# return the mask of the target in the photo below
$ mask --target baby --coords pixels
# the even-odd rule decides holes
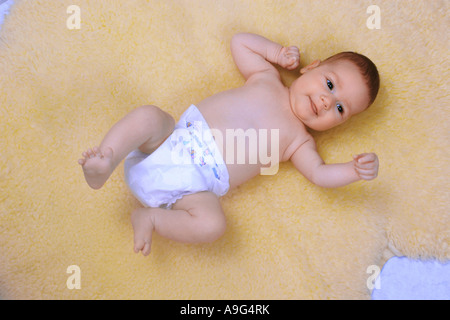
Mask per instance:
[[[135,210],[131,217],[134,233],[134,251],[145,256],[150,253],[153,230],[169,239],[187,243],[210,242],[219,238],[225,231],[226,221],[219,199],[230,189],[240,185],[258,174],[274,174],[279,163],[290,160],[302,175],[316,185],[324,187],[340,187],[362,179],[371,180],[377,177],[379,161],[375,153],[365,153],[354,156],[351,162],[336,164],[325,164],[317,151],[315,143],[307,128],[320,131],[335,127],[368,108],[375,100],[379,87],[379,76],[376,67],[368,58],[354,52],[342,52],[323,61],[317,60],[300,70],[301,76],[288,87],[283,84],[278,71],[273,63],[292,71],[299,66],[300,55],[297,47],[284,47],[256,34],[242,33],[232,37],[231,48],[234,61],[246,81],[244,86],[216,94],[188,108],[176,125],[172,116],[155,106],[147,105],[133,110],[111,128],[99,146],[85,151],[80,162],[88,185],[95,189],[101,188],[119,163],[125,158],[125,175],[128,186],[144,207]]]

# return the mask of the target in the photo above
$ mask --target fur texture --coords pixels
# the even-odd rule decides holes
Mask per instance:
[[[370,30],[366,25],[370,1],[356,1],[150,0],[16,0],[0,33],[0,132],[0,298],[17,299],[369,299],[367,268],[372,265],[382,266],[392,253],[416,258],[450,260],[449,175],[449,102],[448,1],[376,1],[381,10],[381,29]],[[353,50],[369,56],[377,65],[381,75],[381,90],[376,102],[369,110],[337,128],[315,135],[321,153],[326,162],[349,162],[353,153],[376,152],[380,159],[380,175],[375,181],[358,183],[339,189],[322,189],[311,184],[288,163],[283,164],[276,176],[261,176],[232,191],[222,199],[229,226],[224,237],[210,245],[184,245],[154,236],[151,256],[146,258],[133,253],[133,234],[129,215],[138,202],[131,196],[124,183],[122,169],[117,170],[103,189],[93,192],[86,184],[77,160],[82,151],[99,143],[107,130],[130,110],[142,104],[156,104],[178,118],[189,105],[218,92],[244,83],[232,60],[229,45],[232,35],[241,31],[256,32],[284,45],[297,45],[302,52],[302,67],[316,58],[323,59],[338,51]],[[78,5],[81,10],[81,29],[69,30],[66,25],[69,5]],[[69,265],[78,265],[81,271],[81,289],[69,290],[66,284]],[[282,75],[288,85],[298,75],[282,71]]]

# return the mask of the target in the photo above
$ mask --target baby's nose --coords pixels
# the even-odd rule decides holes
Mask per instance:
[[[333,104],[333,97],[329,95],[322,95],[321,98],[323,105],[323,106],[325,110],[329,110]]]

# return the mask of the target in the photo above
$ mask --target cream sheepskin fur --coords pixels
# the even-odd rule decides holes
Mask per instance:
[[[380,267],[394,254],[417,258],[448,260],[450,256],[449,239],[449,95],[448,1],[376,1],[381,19],[379,29],[373,27],[376,11],[367,10],[372,1],[344,1],[163,0],[16,0],[0,32],[0,150],[0,298],[12,299],[369,299],[371,294],[367,284],[372,266]],[[222,200],[228,224],[226,234],[213,244],[185,245],[154,236],[151,256],[145,258],[133,252],[133,233],[129,214],[139,204],[127,190],[120,167],[101,190],[93,191],[86,184],[77,160],[84,149],[98,144],[107,130],[130,110],[144,104],[155,104],[178,118],[189,105],[215,93],[245,83],[232,61],[229,46],[232,35],[243,31],[257,33],[285,45],[297,45],[301,52],[302,66],[340,51],[353,50],[369,56],[378,66],[382,83],[378,98],[370,109],[331,131],[314,134],[325,162],[349,162],[353,153],[376,152],[380,159],[380,176],[372,182],[360,182],[338,189],[322,189],[310,183],[289,163],[281,164],[278,175],[258,177],[227,194]],[[282,71],[283,80],[288,84],[299,74]],[[73,4],[80,9],[79,29],[73,11],[68,9]],[[79,273],[70,271],[73,265],[78,266]],[[79,280],[80,289],[70,286]]]

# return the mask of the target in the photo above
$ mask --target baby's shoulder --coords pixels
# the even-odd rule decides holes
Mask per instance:
[[[281,80],[279,73],[275,70],[276,71],[266,70],[268,71],[260,72],[256,73],[247,79],[246,84],[246,85],[253,86],[253,85],[258,86],[269,86],[275,88],[280,86],[284,86]]]
[[[283,161],[288,161],[297,150],[304,144],[312,141],[314,144],[314,139],[310,133],[307,130],[303,124],[295,126],[290,126],[288,132],[289,138],[287,138],[288,143],[286,145],[283,156]]]
[[[288,89],[282,82],[282,81],[269,73],[266,74],[261,72],[255,75],[248,79],[244,87],[249,93],[260,98],[256,100],[265,99],[269,104],[271,100],[277,101],[285,101],[288,97]]]

